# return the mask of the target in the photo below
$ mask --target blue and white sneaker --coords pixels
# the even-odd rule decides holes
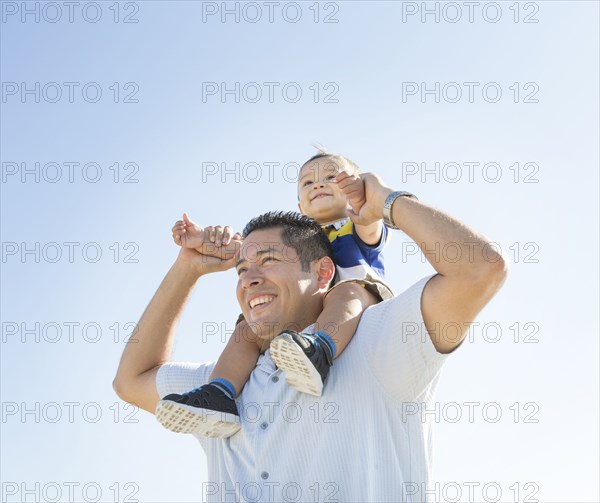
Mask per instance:
[[[333,363],[333,354],[329,345],[319,340],[316,336],[308,334],[299,334],[295,331],[285,330],[271,342],[270,353],[277,367],[285,371],[287,383],[296,390],[317,396],[321,396],[325,380]]]
[[[212,384],[207,384],[184,394],[171,394],[166,396],[158,403],[155,414],[157,419],[165,428],[178,433],[200,433],[207,437],[218,438],[227,438],[238,432],[241,427],[239,415],[235,401],[231,398],[218,387]]]

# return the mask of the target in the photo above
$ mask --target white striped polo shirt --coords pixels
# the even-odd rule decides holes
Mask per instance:
[[[432,446],[431,414],[420,414],[417,409],[433,409],[433,397],[440,370],[448,356],[436,351],[424,326],[420,307],[421,293],[430,276],[421,280],[398,296],[367,309],[351,342],[341,356],[335,360],[321,397],[300,393],[286,384],[284,374],[276,368],[268,351],[260,357],[249,381],[236,401],[242,422],[241,430],[228,439],[214,439],[197,436],[208,457],[208,479],[202,485],[203,501],[292,502],[371,502],[426,501],[431,468]],[[160,367],[157,378],[157,389],[160,396],[188,391],[207,382],[214,364],[169,363]]]

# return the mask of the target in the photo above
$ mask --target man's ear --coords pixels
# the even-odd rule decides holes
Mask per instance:
[[[319,288],[328,289],[330,284],[333,279],[335,275],[335,265],[332,259],[326,256],[318,260],[316,265],[317,267],[318,280],[318,284]]]

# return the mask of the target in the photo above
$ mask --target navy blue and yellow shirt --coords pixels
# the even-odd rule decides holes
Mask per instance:
[[[363,242],[357,234],[352,221],[348,219],[344,219],[322,227],[332,245],[338,274],[336,280],[353,279],[363,279],[368,275],[384,279],[383,249],[388,239],[388,229],[384,224],[380,242],[376,245],[369,245]]]

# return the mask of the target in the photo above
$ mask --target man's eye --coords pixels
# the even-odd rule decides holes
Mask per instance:
[[[276,262],[277,260],[273,257],[266,257],[263,259],[263,263],[270,262],[268,261]]]
[[[238,277],[239,276],[243,273],[248,269],[241,267],[237,270]]]
[[[303,183],[303,187],[306,187],[312,184],[313,182],[309,180],[308,180]]]
[[[328,175],[326,178],[326,180],[331,180],[336,178],[336,175]]]

